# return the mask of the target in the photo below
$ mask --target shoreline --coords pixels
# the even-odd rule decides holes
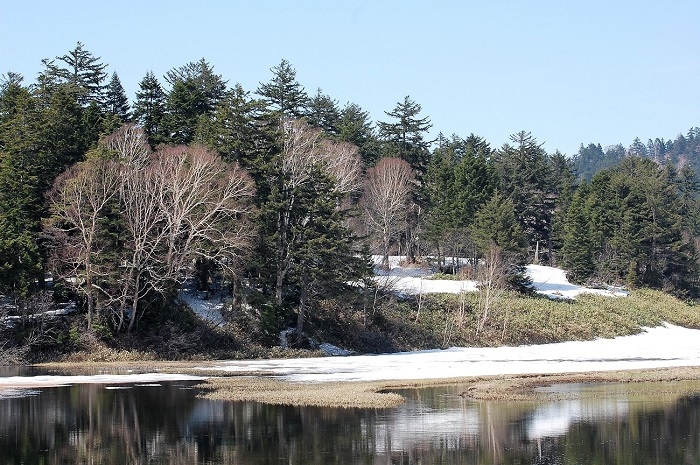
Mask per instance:
[[[700,367],[673,367],[642,370],[607,371],[586,373],[505,375],[496,375],[454,378],[360,382],[298,383],[260,377],[244,379],[238,376],[233,376],[207,379],[201,386],[207,391],[201,397],[217,400],[250,401],[273,404],[352,408],[394,408],[403,403],[406,399],[394,391],[446,386],[457,386],[461,397],[477,401],[542,402],[579,397],[577,393],[537,390],[542,387],[563,384],[627,383],[636,385],[639,394],[656,395],[679,395],[700,394],[700,383],[695,387],[688,387],[680,382],[700,381]],[[673,382],[679,382],[677,386],[668,386]]]
[[[395,408],[404,402],[405,398],[394,391],[446,386],[455,386],[461,397],[478,401],[497,401],[542,402],[578,396],[575,394],[536,389],[546,386],[575,383],[587,384],[604,383],[626,383],[635,384],[641,394],[674,395],[700,394],[700,382],[697,387],[689,387],[681,381],[700,381],[700,367],[696,366],[575,373],[472,376],[464,377],[423,379],[302,383],[282,380],[269,374],[254,373],[224,373],[213,369],[216,362],[150,362],[129,363],[55,363],[34,365],[38,367],[72,372],[79,376],[88,373],[109,379],[109,372],[114,377],[127,375],[122,383],[132,382],[129,375],[151,374],[155,377],[182,375],[184,379],[202,378],[196,386],[200,391],[198,397],[214,400],[233,401],[249,401],[281,405],[351,408]],[[0,390],[46,388],[52,384],[26,382],[18,385],[0,384]],[[60,385],[73,384],[61,377]],[[104,384],[116,384],[121,381],[100,381]],[[680,382],[671,387],[670,382]]]

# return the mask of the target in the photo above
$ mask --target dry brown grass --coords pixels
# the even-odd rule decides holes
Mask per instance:
[[[634,383],[637,393],[641,395],[684,395],[695,391],[697,387],[680,383],[669,385],[673,381],[700,381],[700,367],[674,368],[607,372],[543,375],[497,376],[449,379],[304,384],[287,382],[267,377],[257,377],[227,376],[209,379],[200,387],[204,388],[203,398],[238,401],[253,401],[272,404],[339,407],[390,408],[404,403],[403,397],[391,391],[442,386],[459,386],[461,396],[477,400],[526,401],[544,401],[577,395],[569,393],[544,392],[536,389],[545,386],[570,383]]]
[[[327,383],[309,384],[291,383],[269,378],[253,377],[249,378],[236,376],[234,377],[210,378],[202,386],[205,391],[202,396],[211,399],[237,401],[253,401],[270,404],[351,408],[389,408],[398,406],[404,402],[404,398],[399,394],[387,392],[380,392],[382,388],[382,383]]]

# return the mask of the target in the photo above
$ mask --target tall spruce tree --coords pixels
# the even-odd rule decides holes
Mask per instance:
[[[554,190],[553,186],[551,168],[547,155],[542,146],[529,132],[522,131],[510,136],[511,144],[506,144],[495,153],[496,168],[500,179],[500,191],[511,198],[515,207],[515,211],[527,238],[533,258],[538,261],[544,256],[543,251],[549,252],[545,258],[551,258],[551,250],[547,250],[550,243],[550,236],[554,206],[552,195]]]
[[[276,141],[278,125],[271,122],[271,118],[265,107],[265,103],[258,99],[254,99],[244,90],[240,84],[236,84],[227,94],[225,98],[217,107],[210,120],[209,131],[205,134],[198,131],[195,137],[195,141],[219,152],[223,159],[229,162],[238,162],[251,174],[258,184],[264,184],[266,166],[272,159],[277,150]]]
[[[511,287],[517,290],[524,291],[530,282],[524,273],[524,266],[527,256],[527,243],[521,226],[516,218],[514,204],[510,197],[504,196],[497,191],[478,211],[470,228],[472,238],[482,257],[488,257],[501,261],[497,268],[502,269],[505,276],[506,283]],[[475,261],[475,265],[480,262]]]
[[[88,106],[92,101],[102,105],[104,100],[104,94],[107,64],[102,63],[100,57],[96,57],[90,52],[84,49],[84,45],[79,41],[73,50],[52,60],[46,59],[42,61],[45,69],[39,79],[47,88],[50,93],[57,85],[62,84],[69,86],[76,96],[78,103],[82,106]]]
[[[572,282],[583,283],[595,273],[594,256],[594,241],[591,235],[591,220],[588,214],[587,205],[590,193],[589,184],[583,184],[574,195],[565,217],[562,254],[565,267],[568,272],[567,276]]]
[[[363,110],[360,106],[354,103],[347,103],[340,112],[339,131],[339,139],[350,143],[358,147],[365,167],[375,166],[380,157],[380,148],[378,139],[368,112]]]
[[[424,137],[432,126],[428,117],[418,117],[423,108],[407,95],[402,102],[398,102],[393,110],[385,113],[393,119],[388,122],[378,122],[380,136],[384,144],[384,155],[401,158],[409,162],[415,171],[420,174],[424,173],[428,162],[430,141],[426,141]]]
[[[198,61],[188,63],[180,67],[174,68],[168,71],[165,76],[165,80],[173,87],[179,82],[188,82],[196,91],[192,93],[200,100],[195,106],[199,107],[204,114],[210,114],[214,112],[218,104],[225,99],[227,92],[227,81],[222,76],[215,73],[213,65],[211,65],[203,58]]]
[[[273,74],[272,79],[266,83],[260,83],[256,93],[265,99],[270,109],[279,113],[280,115],[291,118],[300,118],[306,115],[309,99],[303,87],[296,79],[296,71],[287,60],[283,59],[280,64],[270,69]]]
[[[117,116],[121,124],[129,122],[131,118],[129,102],[120,80],[116,72],[114,72],[106,89],[105,96],[105,108],[107,112]]]
[[[306,119],[312,127],[317,127],[323,130],[327,137],[336,138],[340,135],[340,121],[341,117],[337,102],[319,88],[314,96],[308,102],[308,106],[306,114]]]
[[[473,221],[476,213],[491,196],[496,188],[496,181],[495,173],[488,160],[491,151],[488,144],[483,139],[472,134],[466,140],[454,135],[449,140],[440,134],[437,147],[431,157],[422,186],[426,203],[426,212],[424,216],[424,229],[426,238],[434,244],[438,256],[444,255],[449,247],[452,251],[451,255],[462,254],[468,242],[468,234],[467,229]]]
[[[153,73],[149,71],[139,84],[139,90],[136,94],[136,99],[134,103],[134,120],[143,127],[149,139],[149,142],[152,148],[165,141],[166,137],[164,124],[166,97],[164,90]]]
[[[187,64],[181,67],[171,69],[166,75],[165,79],[172,86],[166,97],[165,107],[166,111],[163,123],[167,133],[167,141],[176,144],[188,144],[193,142],[198,126],[201,132],[210,125],[212,116],[220,102],[226,97],[226,82],[221,76],[214,73],[213,68],[203,58],[199,62]]]

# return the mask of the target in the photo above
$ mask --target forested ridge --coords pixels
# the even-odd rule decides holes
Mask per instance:
[[[205,59],[173,68],[162,77],[146,72],[133,99],[128,99],[117,73],[80,43],[63,56],[43,60],[43,70],[33,83],[8,70],[0,82],[0,292],[5,300],[0,316],[24,314],[23,325],[3,328],[9,347],[36,334],[30,314],[53,307],[55,302],[77,302],[82,330],[111,340],[140,331],[158,332],[171,313],[180,311],[179,298],[183,286],[229,295],[227,315],[236,319],[238,329],[264,344],[274,344],[281,329],[294,326],[300,347],[309,326],[318,331],[317,314],[344,307],[359,309],[365,325],[378,301],[371,255],[380,256],[379,266],[388,266],[389,255],[405,255],[408,262],[430,259],[440,271],[484,279],[485,273],[503,277],[494,285],[528,292],[522,267],[529,262],[564,267],[575,282],[660,289],[689,299],[698,296],[698,272],[700,129],[694,128],[670,142],[658,138],[605,148],[591,142],[571,157],[559,152],[547,153],[534,135],[521,130],[500,148],[473,134],[428,136],[432,123],[419,104],[406,95],[376,123],[357,103],[340,103],[319,89],[309,93],[298,80],[293,66],[284,60],[272,67],[257,89],[244,89],[219,75]],[[458,270],[450,256],[469,259],[469,265]],[[49,335],[53,342],[70,343],[69,335]],[[332,327],[342,332],[342,317]]]

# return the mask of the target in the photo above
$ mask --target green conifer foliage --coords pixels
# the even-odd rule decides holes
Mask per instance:
[[[166,140],[166,135],[164,122],[165,112],[166,96],[164,91],[154,74],[149,71],[139,84],[139,90],[136,94],[136,99],[134,105],[134,120],[141,125],[148,136],[150,144],[152,148]]]
[[[107,112],[117,116],[121,124],[131,121],[129,102],[120,80],[116,72],[114,72],[108,85],[107,86],[105,94],[105,107]]]

